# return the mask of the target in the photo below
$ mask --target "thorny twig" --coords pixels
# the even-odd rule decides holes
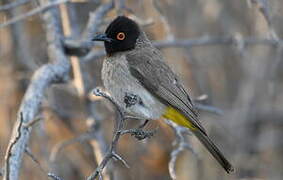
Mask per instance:
[[[176,139],[174,143],[178,147],[172,151],[170,155],[171,157],[169,164],[168,163],[170,177],[175,180],[176,178],[175,166],[178,155],[183,151],[187,149],[196,155],[196,154],[189,143],[185,141],[187,141],[184,136],[184,134],[188,134],[188,130],[186,128],[179,126],[171,121],[169,121],[169,120],[165,122],[173,129],[176,136]]]
[[[118,113],[118,115],[116,119],[116,124],[113,135],[112,142],[108,151],[102,161],[96,169],[87,179],[88,180],[93,180],[98,177],[100,179],[102,178],[102,174],[101,176],[103,170],[106,166],[109,161],[113,158],[120,161],[128,168],[129,168],[129,166],[123,158],[116,153],[117,144],[121,136],[128,133],[133,134],[134,134],[137,139],[140,140],[151,137],[154,134],[155,130],[153,131],[143,131],[140,127],[136,129],[127,130],[123,130],[124,126],[124,123],[127,117],[126,118],[125,114],[119,106],[112,98],[112,97],[107,94],[103,92],[98,88],[96,88],[93,92],[96,96],[100,96],[105,98],[111,102],[115,107]]]
[[[93,180],[97,178],[97,177],[102,178],[102,174],[101,176],[102,171],[110,160],[114,157],[115,157],[116,153],[115,154],[117,144],[119,139],[121,135],[121,132],[124,126],[124,113],[120,108],[118,104],[107,94],[103,92],[98,88],[96,88],[93,92],[96,96],[100,96],[105,98],[111,102],[115,107],[118,113],[116,120],[116,126],[115,128],[113,137],[112,142],[108,151],[102,161],[96,169],[87,179],[88,180]],[[123,159],[121,158],[116,158],[119,159],[124,164],[125,161],[120,159]]]

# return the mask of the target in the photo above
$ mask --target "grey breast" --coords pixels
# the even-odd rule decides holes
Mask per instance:
[[[110,57],[107,57],[104,61],[102,71],[102,78],[104,85],[107,90],[122,109],[128,113],[141,118],[150,119],[158,119],[164,113],[165,106],[161,103],[150,93],[144,88],[136,78],[131,75],[128,67],[126,58],[124,54],[118,53]],[[138,103],[130,107],[126,107],[126,103],[124,101],[125,95],[130,93],[136,95],[141,99],[142,103]]]

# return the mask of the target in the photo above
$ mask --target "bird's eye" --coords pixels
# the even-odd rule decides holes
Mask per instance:
[[[116,37],[118,40],[124,40],[125,38],[125,33],[121,32],[119,32]]]

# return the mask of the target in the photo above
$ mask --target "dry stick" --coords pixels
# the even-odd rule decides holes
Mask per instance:
[[[74,76],[74,83],[79,95],[80,98],[81,96],[81,100],[85,95],[84,81],[83,83],[83,81],[81,69],[78,57],[72,56],[71,55],[70,59]],[[72,32],[72,28],[70,23],[68,10],[66,4],[61,4],[60,7],[60,11],[62,19],[63,30],[64,36],[71,36]]]
[[[217,115],[223,115],[224,111],[219,108],[215,107],[211,105],[204,104],[195,102],[194,104],[197,109],[203,111],[209,112]]]
[[[5,165],[4,180],[16,180],[19,178],[19,174],[22,162],[22,158],[28,142],[32,127],[31,126],[27,127],[23,126],[23,124],[29,124],[35,118],[37,114],[46,90],[50,86],[55,83],[62,82],[67,79],[70,66],[69,62],[63,51],[63,47],[61,43],[61,39],[62,35],[60,33],[62,32],[58,23],[59,17],[56,9],[51,9],[45,12],[43,17],[46,24],[46,34],[48,42],[48,55],[50,60],[52,59],[53,63],[51,63],[44,65],[35,72],[33,76],[30,84],[25,94],[18,112],[17,120],[13,128],[12,134],[5,156]],[[55,2],[50,0],[49,4],[53,4]],[[41,0],[41,3],[44,3],[43,0]]]
[[[97,162],[100,162],[103,158],[103,157],[106,152],[106,141],[103,137],[101,129],[93,129],[92,127],[100,123],[98,118],[94,118],[94,113],[90,109],[93,107],[90,107],[92,102],[89,102],[89,99],[87,99],[86,92],[87,87],[85,87],[84,80],[84,75],[81,70],[79,58],[71,55],[71,59],[74,75],[74,79],[75,85],[79,93],[79,95],[87,115],[86,116],[92,118],[94,123],[88,125],[92,130],[91,135],[92,133],[92,141],[90,142],[93,148],[94,154]],[[114,1],[111,0],[109,3],[105,3],[100,5],[95,11],[90,13],[90,16],[82,39],[86,39],[86,42],[97,32],[103,20],[105,15],[114,7]],[[65,19],[70,19],[66,16],[69,16],[67,10],[66,5],[61,5],[62,13],[64,15]],[[68,22],[64,23],[63,20],[63,24],[67,24],[65,28],[70,30],[64,35],[69,36],[71,35],[71,30],[72,25]],[[109,173],[105,173],[105,179],[110,179]],[[69,21],[71,20],[64,20]]]
[[[271,20],[270,9],[269,5],[269,1],[267,0],[251,0],[249,4],[251,4],[252,3],[256,5],[260,13],[261,13],[265,20],[269,30],[268,31],[268,32],[272,39],[278,39],[278,37],[277,33],[276,33]]]
[[[98,32],[98,30],[102,23],[105,15],[111,10],[114,8],[114,0],[111,0],[110,2],[103,4],[96,9],[95,11],[90,13],[88,22],[87,23],[86,27],[84,30],[82,37],[78,40],[66,39],[65,42],[66,47],[70,49],[80,48],[81,49],[89,49],[93,47],[96,43],[92,42],[91,40],[94,35]]]
[[[140,127],[136,129],[124,130],[123,131],[125,120],[132,117],[126,116],[125,116],[124,112],[120,109],[119,105],[113,100],[111,96],[110,96],[104,92],[103,92],[98,88],[96,88],[93,92],[96,96],[100,96],[105,98],[111,102],[115,107],[117,111],[118,116],[117,114],[116,122],[113,135],[112,142],[108,151],[96,169],[87,179],[88,180],[93,180],[98,177],[100,179],[102,179],[102,175],[101,175],[103,170],[111,159],[113,158],[120,161],[125,167],[129,168],[129,166],[125,160],[119,155],[116,152],[117,144],[119,140],[120,137],[125,134],[131,134],[133,135],[139,140],[152,137],[156,130],[150,131],[144,131],[142,130],[143,126]]]
[[[102,21],[106,13],[107,13],[112,9],[114,8],[114,0],[112,0],[108,3],[106,3],[102,5],[94,12],[90,13],[90,17],[83,35],[83,39],[87,41],[89,41],[93,36],[97,31],[98,33],[98,29],[102,23]]]
[[[271,66],[269,66],[265,67],[269,69],[266,70],[268,74],[267,74],[270,81],[271,81],[270,86],[270,94],[274,94],[275,85],[275,77],[277,72],[277,68],[281,61],[282,61],[283,49],[283,45],[282,40],[280,40],[275,30],[272,22],[271,19],[270,11],[269,2],[268,0],[251,0],[252,3],[256,5],[260,13],[261,13],[265,20],[268,27],[269,36],[270,34],[271,36],[270,40],[271,39],[272,39],[278,42],[277,46],[275,59],[271,62]]]
[[[0,24],[0,28],[2,28],[10,25],[25,19],[29,17],[42,12],[48,9],[63,3],[65,3],[69,0],[56,0],[38,7],[32,10],[27,12],[27,13],[17,16],[5,22]]]
[[[166,122],[174,131],[176,138],[175,142],[177,146],[171,153],[170,156],[171,156],[169,164],[168,163],[170,177],[174,180],[176,179],[176,175],[175,168],[177,158],[180,153],[186,149],[190,151],[195,155],[197,155],[196,154],[189,143],[187,142],[183,134],[185,134],[189,132],[186,128],[182,127],[179,126],[171,121],[166,121]]]
[[[114,8],[114,0],[109,0],[109,2],[100,5],[95,11],[90,13],[88,22],[85,28],[80,41],[90,46],[86,48],[90,48],[93,47],[92,43],[89,43],[92,37],[98,32],[99,28],[103,22],[104,18],[108,12]],[[96,138],[94,141],[91,141],[91,145],[93,146],[95,152],[94,153],[96,158],[97,164],[103,161],[103,156],[104,158],[106,153],[107,155],[107,145],[102,133],[101,124],[102,123],[100,118],[95,118],[95,120],[95,122],[93,118],[93,123],[89,125],[94,131]],[[106,180],[110,179],[111,174],[110,173],[110,169],[106,169],[106,171],[103,176]],[[90,115],[91,117],[95,117],[94,115],[95,112],[90,111]],[[94,128],[92,128],[99,125],[100,129]],[[92,102],[89,102],[88,105],[89,107]],[[102,174],[99,174],[101,178],[102,178]]]
[[[46,174],[46,172],[40,163],[38,159],[34,156],[29,148],[26,148],[25,150],[25,154],[29,156],[33,162],[37,165],[42,172]]]
[[[130,167],[126,164],[126,161],[124,160],[119,156],[115,153],[118,141],[121,135],[122,130],[124,126],[124,113],[120,108],[118,104],[108,95],[100,90],[101,89],[96,88],[93,92],[96,96],[100,96],[105,98],[111,102],[115,107],[117,111],[116,126],[114,130],[114,134],[110,148],[106,154],[102,161],[96,169],[87,179],[88,180],[95,180],[98,176],[100,180],[102,177],[101,173],[107,164],[113,157],[121,161],[126,167]]]
[[[13,49],[17,49],[13,55],[16,61],[13,63],[17,63],[15,65],[22,67],[27,70],[31,70],[33,71],[37,69],[38,67],[34,61],[31,59],[33,59],[31,51],[32,48],[30,43],[26,43],[30,41],[32,37],[31,38],[28,34],[29,32],[25,25],[26,25],[23,21],[19,23],[14,24],[10,27],[12,35],[11,36],[13,44]],[[24,8],[14,8],[7,11],[7,16],[9,17],[13,17],[18,14],[22,14],[25,12]]]
[[[164,38],[167,40],[174,40],[175,38],[175,36],[173,32],[172,34],[172,30],[170,26],[166,17],[165,17],[163,8],[159,6],[159,1],[153,1],[153,6],[155,9],[159,14],[159,18],[161,21],[163,25],[163,28],[165,32],[166,37]]]
[[[80,65],[78,57],[71,56],[70,59],[71,65],[73,70],[74,78],[74,83],[80,97],[82,101],[85,94],[84,86],[82,76]],[[65,36],[71,36],[72,32],[72,28],[70,22],[68,9],[66,4],[62,4],[59,6],[60,10],[61,19],[63,30],[64,37]],[[50,161],[53,162],[56,160],[57,153],[63,148],[68,145],[85,139],[94,138],[92,134],[88,133],[88,134],[83,135],[69,141],[66,141],[56,146],[52,149],[50,157]],[[61,178],[52,173],[48,173],[48,177],[58,180],[62,179]]]
[[[28,0],[19,0],[17,1],[11,2],[11,3],[0,6],[0,11],[4,11],[17,7],[22,5],[30,1]]]
[[[89,132],[82,134],[79,136],[72,139],[68,140],[58,143],[52,148],[49,159],[52,163],[53,162],[56,160],[58,153],[67,146],[71,145],[75,143],[80,142],[88,141],[95,138],[94,133],[95,132]]]
[[[38,122],[44,118],[42,117],[36,117],[31,121],[27,123],[29,124],[23,124],[23,126],[27,128],[34,125]]]

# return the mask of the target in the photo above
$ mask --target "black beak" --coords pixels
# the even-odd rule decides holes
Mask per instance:
[[[109,38],[105,35],[107,34],[99,34],[95,36],[92,40],[93,41],[100,41],[111,42],[114,40],[111,38]]]

